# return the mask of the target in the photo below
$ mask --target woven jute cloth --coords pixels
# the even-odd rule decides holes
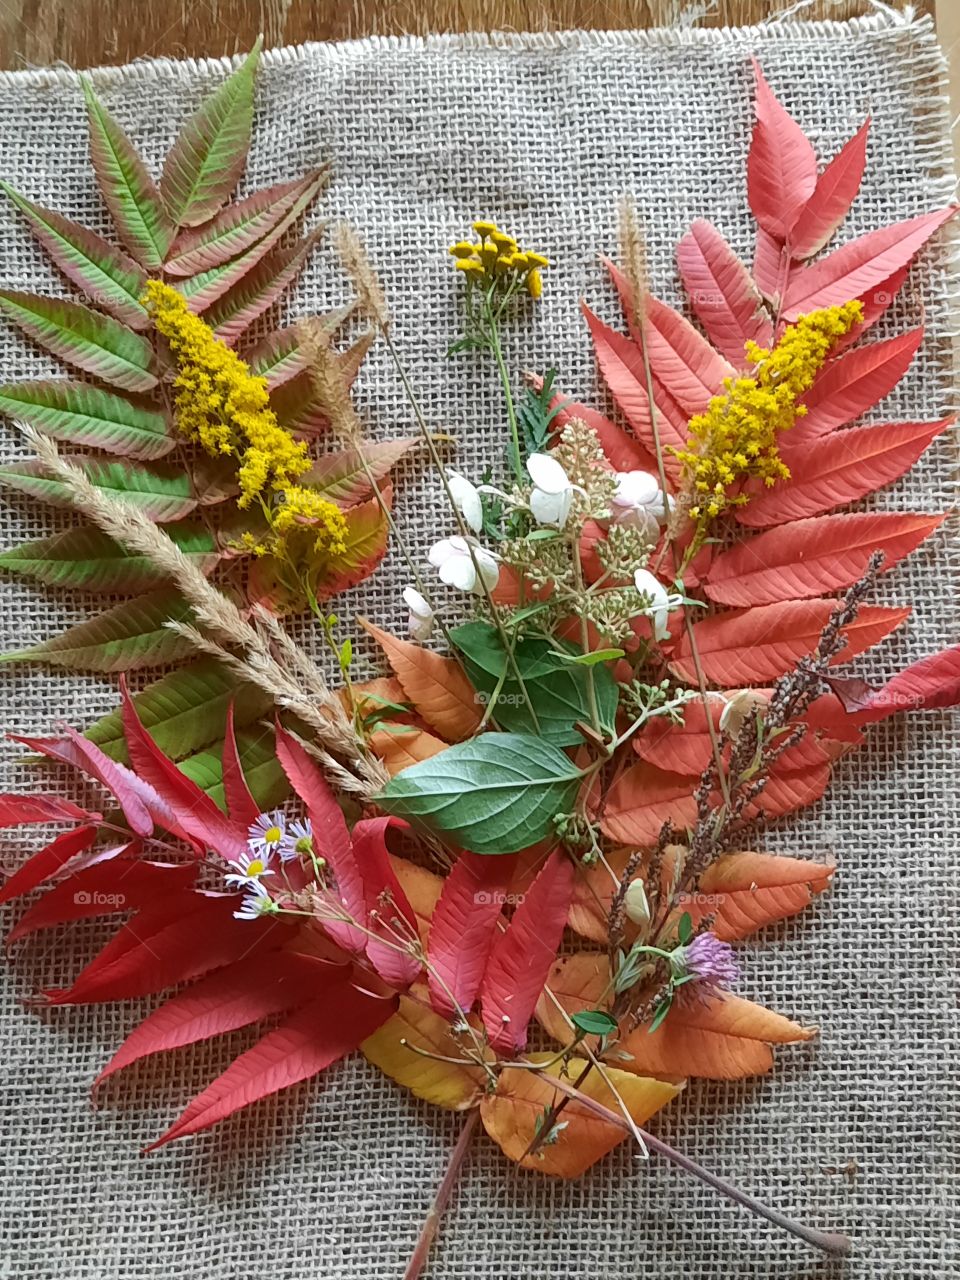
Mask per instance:
[[[604,405],[577,302],[583,294],[612,322],[618,311],[596,254],[615,251],[616,198],[632,192],[646,225],[654,290],[679,303],[673,248],[694,217],[712,218],[749,261],[754,233],[745,200],[745,159],[752,116],[751,54],[826,158],[872,113],[868,172],[842,237],[939,207],[953,196],[943,62],[929,23],[885,14],[847,24],[784,23],[751,30],[395,39],[281,50],[264,55],[246,190],[332,162],[332,183],[310,218],[348,216],[363,232],[396,316],[396,337],[432,426],[457,437],[457,465],[472,476],[503,446],[503,413],[494,374],[483,360],[443,358],[458,325],[458,284],[443,251],[478,215],[492,216],[554,261],[541,302],[509,328],[511,369],[556,367],[563,391]],[[796,1277],[934,1280],[957,1275],[958,1088],[956,841],[960,803],[956,724],[942,713],[882,725],[865,748],[842,762],[825,801],[763,836],[762,847],[839,862],[835,888],[807,913],[744,947],[743,992],[822,1030],[814,1044],[780,1053],[770,1077],[733,1084],[695,1082],[651,1123],[666,1140],[790,1215],[851,1233],[857,1253],[847,1265],[829,1263],[656,1160],[639,1161],[625,1144],[575,1184],[517,1172],[486,1137],[477,1138],[429,1273],[447,1279],[565,1280],[571,1276],[665,1280]],[[144,1159],[138,1152],[253,1036],[182,1052],[125,1072],[91,1110],[88,1083],[145,1007],[76,1008],[40,1014],[20,1004],[35,988],[67,982],[104,934],[80,929],[34,939],[3,968],[0,1276],[29,1280],[303,1280],[400,1276],[461,1122],[420,1103],[356,1059],[211,1131]],[[0,174],[28,196],[110,234],[88,161],[82,94],[73,72],[52,70],[0,76]],[[924,321],[927,335],[907,377],[881,408],[884,420],[933,419],[951,407],[951,252],[945,236],[927,249],[877,335]],[[184,117],[227,73],[222,61],[159,62],[93,72],[94,84],[156,169]],[[911,621],[855,670],[875,676],[958,639],[956,542],[946,530],[882,580],[881,600],[914,605]],[[0,682],[0,721],[12,731],[44,733],[60,718],[81,725],[115,705],[116,689],[103,680],[16,666]],[[3,648],[22,648],[105,604],[5,579],[0,585]],[[941,510],[952,504],[953,444],[941,439],[909,477],[872,500],[876,510]],[[0,283],[9,288],[67,293],[11,206],[0,206]],[[373,435],[410,434],[412,414],[383,352],[374,352],[357,385],[360,408]],[[448,527],[422,463],[398,473],[398,519],[419,554]],[[374,579],[337,605],[343,619],[361,613],[400,628],[403,569],[392,556]],[[292,293],[288,315],[329,308],[349,292],[330,253],[320,248]],[[0,515],[4,546],[70,525],[69,515],[13,498]],[[53,361],[2,325],[0,375],[4,381],[55,373]],[[4,746],[4,791],[35,779]],[[8,869],[37,841],[6,833],[0,855]],[[0,435],[5,460],[21,451],[10,425]]]

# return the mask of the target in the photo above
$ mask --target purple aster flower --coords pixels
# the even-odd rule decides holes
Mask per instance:
[[[711,932],[705,932],[700,934],[681,950],[681,962],[686,971],[699,982],[708,983],[717,988],[727,988],[739,978],[739,965],[730,944],[721,940]]]

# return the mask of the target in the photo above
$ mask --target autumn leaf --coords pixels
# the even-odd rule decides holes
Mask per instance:
[[[585,423],[595,435],[608,462],[617,471],[643,470],[655,473],[657,465],[655,455],[636,439],[597,410],[558,393],[549,404],[554,416],[551,422],[551,429],[555,436],[574,420]],[[542,389],[543,378],[537,377],[530,380],[536,390]]]
[[[371,734],[369,741],[370,749],[382,760],[391,778],[412,765],[431,758],[446,749],[447,743],[426,731],[415,726],[397,725],[390,728],[382,727]]]
[[[750,207],[757,221],[766,232],[781,239],[787,239],[803,209],[814,193],[817,182],[817,160],[812,146],[800,127],[777,99],[763,75],[757,60],[753,59],[756,84],[755,105],[756,119],[747,161],[747,185]]]
[[[774,1063],[770,1044],[806,1041],[815,1037],[816,1029],[802,1027],[779,1014],[734,995],[724,993],[708,1000],[679,995],[660,1027],[652,1034],[645,1023],[624,1037],[619,1047],[633,1056],[620,1064],[631,1073],[669,1077],[698,1076],[714,1079],[734,1079],[767,1073]],[[567,1015],[596,1007],[609,978],[608,958],[602,953],[580,952],[557,961],[546,983]],[[537,1006],[537,1017],[548,1033],[561,1043],[570,1041],[568,1022],[546,995]]]
[[[835,608],[836,601],[818,600],[796,600],[716,614],[694,623],[693,630],[705,677],[711,683],[727,688],[762,684],[793,669],[798,659],[815,652],[822,629]],[[833,662],[842,663],[874,646],[910,616],[911,609],[864,605],[860,610],[856,621],[843,630],[848,643]],[[689,638],[683,635],[677,645],[669,665],[678,677],[695,684],[697,677],[692,660]]]
[[[93,826],[80,826],[61,834],[37,853],[33,854],[16,872],[7,879],[0,890],[0,904],[15,897],[26,893],[53,877],[72,859],[92,845],[97,833],[97,828]]]
[[[847,214],[859,190],[865,166],[867,142],[871,121],[869,116],[856,134],[846,143],[818,177],[813,193],[801,210],[790,233],[790,247],[792,255],[799,259],[810,258],[824,247]]]
[[[678,245],[677,257],[681,275],[692,305],[708,336],[718,350],[738,368],[745,364],[744,343],[752,341],[763,347],[771,346],[773,339],[772,321],[762,305],[761,296],[748,271],[718,230],[708,221],[696,219]]]
[[[855,348],[830,360],[802,399],[807,412],[783,439],[788,451],[821,437],[860,416],[886,396],[902,379],[923,339],[924,329],[919,327],[886,340]]]
[[[425,722],[449,741],[460,741],[471,736],[480,724],[482,713],[475,691],[458,663],[413,643],[393,636],[361,618],[360,623],[381,646],[408,699]]]
[[[668,772],[691,775],[699,774],[710,762],[713,752],[707,717],[707,709],[702,698],[695,698],[682,707],[682,723],[676,723],[666,716],[653,717],[633,738],[633,750],[648,763]],[[725,703],[719,695],[712,695],[709,700],[710,717],[715,731],[719,735],[719,722]]]
[[[475,1105],[482,1093],[486,1075],[481,1068],[436,1061],[423,1053],[462,1059],[464,1049],[470,1042],[468,1037],[454,1038],[448,1021],[425,1004],[425,990],[421,986],[408,995],[400,996],[398,1011],[370,1037],[361,1043],[360,1048],[365,1057],[386,1075],[424,1100],[446,1109],[463,1110]]]
[[[790,478],[771,489],[752,494],[748,503],[737,509],[737,520],[747,527],[761,527],[785,524],[858,500],[902,476],[937,436],[955,421],[952,415],[935,422],[892,423],[850,428],[795,449],[785,448],[783,452],[789,463]]]
[[[682,901],[681,910],[689,911],[695,926],[708,915],[711,919],[710,930],[723,940],[733,941],[745,938],[764,926],[800,913],[813,901],[814,896],[828,887],[835,871],[834,866],[807,860],[753,852],[738,852],[722,856],[709,866],[699,879],[697,891]]]
[[[630,766],[620,775],[606,794],[600,817],[601,830],[613,840],[643,846],[654,845],[664,823],[669,821],[681,828],[691,825],[696,819],[696,803],[694,796],[698,778],[667,772],[643,759]]]
[[[536,1154],[524,1156],[537,1135],[537,1121],[565,1096],[539,1074],[526,1069],[508,1068],[501,1073],[495,1093],[486,1095],[480,1103],[481,1118],[487,1132],[510,1159],[528,1169],[565,1178],[577,1178],[628,1136],[624,1129],[597,1116],[578,1100],[566,1106],[562,1115],[565,1125],[554,1142],[542,1145]],[[581,1093],[620,1115],[619,1095],[635,1124],[642,1125],[681,1091],[677,1085],[635,1075],[607,1066],[603,1070],[616,1092],[594,1071],[580,1085]],[[529,1054],[527,1061],[542,1064],[545,1074],[557,1076],[562,1065],[550,1062],[551,1054]],[[575,1080],[588,1065],[585,1060],[573,1057],[566,1066],[567,1074]]]
[[[713,560],[705,586],[706,595],[715,602],[734,606],[767,605],[838,591],[861,579],[875,551],[883,552],[882,572],[891,568],[923,542],[942,523],[946,516],[890,513],[840,513],[784,524],[736,545]]]

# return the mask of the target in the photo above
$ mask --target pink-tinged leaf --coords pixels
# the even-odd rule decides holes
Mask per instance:
[[[395,465],[420,442],[418,437],[411,436],[380,442],[366,442],[361,450],[353,448],[322,455],[302,478],[300,482],[318,490],[325,497],[344,508],[352,507],[373,496],[367,472],[378,483],[386,479]]]
[[[307,1080],[352,1051],[390,1018],[398,1007],[398,997],[384,999],[344,984],[332,987],[322,998],[299,1010],[234,1061],[229,1068],[189,1105],[177,1121],[148,1151],[207,1128],[244,1107],[289,1086]]]
[[[678,245],[677,256],[680,272],[692,306],[713,345],[735,366],[742,367],[745,362],[744,346],[748,340],[765,347],[771,345],[773,334],[771,319],[763,306],[761,295],[744,265],[718,230],[706,220],[696,220]]]
[[[244,962],[214,973],[165,1002],[134,1029],[97,1077],[92,1087],[94,1094],[108,1077],[142,1058],[220,1036],[313,1000],[329,980],[343,985],[348,969],[313,957],[292,952],[278,952],[259,958],[254,976]]]
[[[879,550],[885,555],[880,571],[887,571],[912,551],[940,525],[946,516],[891,513],[842,513],[803,520],[777,527],[738,544],[715,558],[708,574],[705,589],[711,601],[738,607],[769,604],[830,593],[847,587],[862,577],[872,553]]]
[[[696,699],[684,705],[682,722],[678,724],[663,716],[653,717],[633,739],[634,751],[647,762],[671,773],[693,775],[701,773],[711,760],[713,752],[707,717],[707,712],[702,699]],[[725,703],[721,697],[712,695],[709,702],[711,720],[715,731],[719,734],[719,722]]]
[[[445,1017],[458,1019],[470,1012],[477,997],[507,893],[516,868],[516,856],[489,857],[462,851],[445,881],[430,923],[428,983],[432,1008]]]
[[[385,555],[389,537],[389,526],[380,501],[373,497],[345,512],[347,525],[344,551],[330,556],[315,586],[317,598],[323,600],[351,588],[369,577]],[[389,511],[392,507],[393,491],[391,485],[385,483],[380,490],[382,501]]]
[[[44,990],[43,994],[52,1005],[72,1005],[130,999],[154,993],[241,960],[257,965],[259,952],[279,947],[289,934],[292,926],[278,919],[236,920],[233,913],[241,899],[239,894],[211,895],[189,892],[148,907],[124,925],[68,988]]]
[[[863,708],[864,717],[857,717],[858,722],[872,722],[898,712],[952,707],[960,704],[960,646],[955,646],[924,658],[902,670],[870,697]]]
[[[262,36],[242,63],[200,106],[184,124],[165,162],[160,185],[165,206],[176,226],[198,226],[214,216],[228,198],[243,171],[252,129],[254,85],[262,42]]]
[[[153,818],[159,814],[167,815],[159,798],[149,786],[128,769],[105,754],[101,748],[66,725],[64,731],[65,737],[58,739],[36,739],[14,735],[14,740],[47,757],[67,764],[79,770],[98,782],[119,802],[125,818],[134,834],[148,837],[153,831]]]
[[[271,390],[284,384],[308,368],[308,356],[301,344],[300,323],[289,325],[270,334],[243,357],[253,373],[266,379],[268,386]],[[351,313],[353,306],[346,305],[332,311],[309,319],[331,338]]]
[[[140,460],[154,460],[169,454],[177,442],[168,417],[148,402],[111,392],[86,382],[58,378],[27,381],[0,386],[0,412],[17,421],[29,423],[54,439],[85,448],[94,448]]]
[[[747,182],[750,207],[759,225],[772,235],[785,239],[791,231],[801,211],[814,192],[817,180],[817,162],[814,149],[800,127],[777,99],[764,77],[757,61],[753,59],[756,82],[756,119],[747,161]]]
[[[798,259],[810,258],[825,246],[846,216],[859,190],[865,166],[867,141],[871,121],[869,116],[859,130],[841,149],[820,175],[813,193],[801,211],[790,234],[790,245],[792,256]]]
[[[363,881],[353,851],[349,832],[341,810],[317,763],[311,758],[301,744],[277,722],[276,729],[276,752],[282,767],[294,790],[306,806],[311,823],[315,846],[332,868],[341,905],[352,920],[362,925],[366,918],[366,903]],[[361,929],[346,921],[327,920],[323,922],[326,933],[353,954],[363,955],[367,939]]]
[[[737,521],[748,527],[757,528],[783,524],[802,519],[862,498],[903,475],[938,435],[955,421],[951,415],[937,422],[892,423],[852,428],[809,443],[795,450],[784,445],[783,453],[790,470],[790,478],[769,489],[763,488],[751,495],[749,503],[737,510]]]
[[[132,328],[141,329],[148,327],[150,317],[139,301],[147,275],[135,262],[95,233],[51,210],[28,201],[5,183],[0,182],[0,187],[26,218],[35,236],[67,278],[78,287],[85,296]]]
[[[232,821],[243,827],[248,827],[253,824],[259,815],[260,809],[248,787],[236,743],[234,716],[234,704],[232,700],[227,708],[222,764],[223,785],[228,815]]]
[[[392,866],[386,843],[387,831],[392,827],[403,829],[407,824],[389,816],[358,820],[352,831],[353,856],[362,880],[365,905],[365,917],[370,934],[366,944],[367,956],[375,969],[386,982],[397,988],[407,988],[420,974],[421,962],[412,952],[401,949],[407,941],[417,944],[418,936],[417,918]]]
[[[784,263],[784,247],[782,239],[771,235],[762,228],[758,226],[753,269],[753,280],[762,297],[771,303],[776,303],[783,288],[785,280],[784,272],[790,265]]]
[[[176,277],[190,276],[217,268],[265,239],[280,226],[286,224],[287,216],[309,190],[315,194],[322,179],[320,171],[315,171],[302,178],[260,190],[242,200],[230,204],[205,226],[180,236],[164,266],[166,273]]]
[[[654,454],[635,438],[629,435],[599,411],[558,394],[551,400],[550,408],[557,411],[551,423],[551,430],[555,435],[574,420],[582,421],[593,431],[610,466],[617,471],[645,470],[655,474],[657,466]],[[538,391],[542,388],[543,378],[531,378],[531,385]]]
[[[655,454],[656,450],[646,385],[646,376],[641,353],[633,341],[605,324],[583,303],[582,309],[593,339],[600,368],[614,398],[632,429],[647,449]],[[664,450],[664,464],[669,475],[677,477],[680,464],[667,447],[684,448],[687,438],[687,417],[665,390],[654,385],[654,394],[656,398],[656,425]]]
[[[854,344],[888,309],[899,293],[910,271],[910,264],[907,263],[878,285],[872,286],[859,296],[864,310],[864,319],[836,341],[835,350],[839,351]]]
[[[33,855],[13,874],[5,882],[0,890],[0,903],[9,901],[30,891],[56,875],[67,862],[90,847],[98,833],[95,826],[82,826],[60,834],[48,845]]]
[[[275,248],[246,275],[207,309],[201,318],[214,329],[216,336],[229,345],[235,344],[251,324],[275,302],[298,275],[317,242],[318,234],[313,233],[297,244],[284,248]]]
[[[799,659],[815,651],[823,628],[836,606],[835,600],[797,600],[717,614],[694,623],[694,634],[705,677],[709,682],[723,688],[749,687],[775,678],[793,669]],[[864,606],[854,623],[843,630],[848,643],[833,663],[843,663],[877,644],[907,619],[912,609]],[[687,682],[695,684],[697,679],[688,637],[682,634],[669,664],[674,673]]]
[[[191,863],[169,864],[119,856],[107,862],[91,865],[70,873],[67,879],[55,885],[24,914],[5,939],[8,946],[35,932],[81,919],[140,910],[155,904],[171,894],[180,897],[192,884],[196,876],[196,865]]]
[[[883,399],[903,377],[923,339],[924,329],[920,327],[890,339],[855,348],[829,361],[802,399],[808,411],[784,439],[785,452],[823,436],[858,417]]]
[[[277,243],[302,214],[318,192],[322,179],[315,174],[299,184],[300,190],[292,205],[277,225],[236,259],[181,281],[180,287],[194,313],[201,313],[246,277]]]
[[[150,785],[172,812],[179,827],[193,843],[204,849],[210,848],[229,860],[236,861],[247,852],[246,831],[238,823],[231,821],[202,789],[182,772],[158,747],[143,727],[125,684],[121,681],[122,713],[123,725],[132,767],[143,781]]]
[[[650,846],[656,843],[664,823],[668,821],[681,828],[690,826],[696,821],[696,802],[694,796],[698,777],[680,775],[665,771],[645,761],[639,761],[629,767],[620,775],[606,794],[600,818],[601,828],[611,839],[635,846]]]
[[[480,992],[483,1022],[493,1049],[510,1055],[525,1048],[528,1026],[559,946],[573,895],[574,870],[572,861],[564,851],[555,850],[517,907],[505,932],[494,940]]]
[[[784,301],[783,318],[791,322],[799,315],[815,309],[836,305],[860,296],[885,281],[895,272],[906,265],[940,226],[956,214],[956,206],[949,207],[910,219],[873,231],[843,246],[812,265],[792,272]]]
[[[20,328],[40,345],[65,361],[117,387],[134,392],[148,391],[157,385],[153,348],[144,336],[111,317],[70,301],[6,289],[0,291],[0,313]]]
[[[163,205],[160,195],[141,158],[120,126],[98,99],[88,79],[84,76],[81,81],[88,113],[91,159],[101,192],[122,240],[138,263],[151,273],[159,271],[174,234],[174,228]]]
[[[101,815],[79,807],[59,797],[40,793],[25,795],[3,792],[0,796],[0,828],[32,824],[64,821],[81,822],[98,821]]]
[[[646,300],[643,331],[653,375],[655,379],[688,417],[704,411],[711,397],[723,390],[723,379],[734,374],[734,369],[697,331],[683,316],[651,294]],[[623,273],[608,259],[602,259],[617,289],[632,334],[639,350],[639,334],[631,303],[631,286]]]

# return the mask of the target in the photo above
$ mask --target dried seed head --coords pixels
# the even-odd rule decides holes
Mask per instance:
[[[727,701],[719,721],[720,729],[732,740],[736,740],[747,720],[766,709],[770,697],[763,692],[746,688],[735,693]]]
[[[391,319],[382,287],[361,240],[353,226],[346,222],[339,222],[335,228],[331,239],[345,271],[356,290],[360,309],[366,317],[384,331],[390,327]]]
[[[625,196],[621,199],[619,207],[619,232],[620,252],[624,271],[630,287],[631,301],[635,322],[641,325],[645,317],[646,303],[649,292],[649,281],[645,239],[633,198]]]

